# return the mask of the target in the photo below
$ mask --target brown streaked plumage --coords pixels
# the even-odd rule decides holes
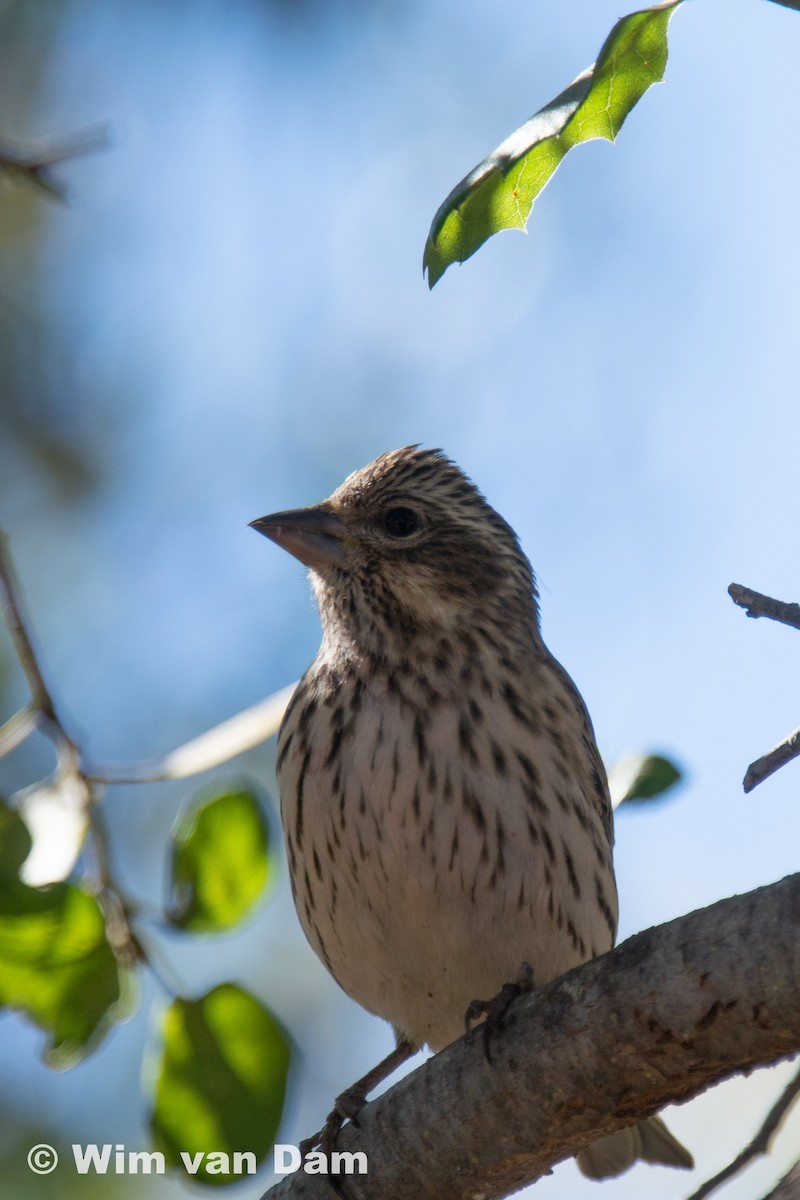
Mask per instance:
[[[573,683],[542,642],[534,576],[514,532],[459,469],[440,452],[409,447],[383,455],[347,479],[321,506],[261,518],[252,525],[308,565],[323,625],[322,647],[295,692],[281,729],[277,755],[282,815],[294,897],[302,926],[315,951],[349,996],[394,1025],[401,1051],[428,1045],[437,1051],[463,1033],[465,1012],[476,997],[495,995],[528,962],[537,986],[612,947],[616,931],[617,899],[612,860],[613,821],[605,774],[586,709]],[[657,1118],[597,1143],[578,1157],[583,1170],[596,1178],[618,1173],[638,1157],[681,1167],[692,1160]]]

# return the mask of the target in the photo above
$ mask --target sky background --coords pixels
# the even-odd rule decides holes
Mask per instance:
[[[628,751],[659,749],[682,762],[687,782],[664,807],[618,815],[616,860],[621,904],[620,937],[797,870],[797,764],[745,798],[740,784],[747,765],[797,726],[797,638],[788,628],[747,620],[725,595],[732,580],[788,600],[797,599],[798,318],[797,155],[799,14],[756,0],[696,0],[672,18],[666,84],[650,90],[613,146],[597,141],[571,154],[534,207],[528,234],[502,233],[429,292],[420,272],[424,240],[434,211],[462,175],[593,60],[621,9],[609,0],[558,2],[171,0],[0,0],[0,134],[31,138],[111,122],[111,147],[60,168],[71,194],[66,206],[9,183],[0,190],[0,507],[53,689],[87,753],[100,762],[153,758],[298,677],[315,654],[320,628],[301,566],[245,527],[260,514],[317,501],[379,452],[413,442],[444,447],[516,529],[539,577],[544,637],[582,689],[607,763]],[[190,944],[153,933],[154,945],[191,993],[233,976],[274,1008],[299,1047],[281,1141],[295,1141],[317,1128],[333,1097],[391,1047],[389,1029],[341,995],[302,940],[283,871],[269,902],[244,935]],[[38,1061],[43,1036],[13,1014],[0,1017],[0,1163],[21,1197],[69,1196],[71,1172],[33,1181],[18,1162],[34,1141],[148,1144],[139,1072],[157,987],[146,979],[139,1014],[74,1071],[54,1075]],[[162,900],[166,838],[188,785],[114,789],[106,802],[116,868],[129,892],[154,904]],[[699,1162],[693,1186],[737,1153],[780,1088],[787,1067],[723,1086],[668,1116]],[[795,1116],[771,1156],[721,1195],[759,1197],[800,1153],[800,1122]],[[608,1196],[665,1200],[693,1190],[688,1177],[643,1167],[604,1188]],[[7,794],[50,770],[48,750],[37,742],[0,764],[0,790]],[[536,1187],[540,1200],[599,1195],[568,1162]],[[83,1195],[181,1197],[183,1183],[111,1180]],[[275,811],[271,746],[262,747],[224,772],[257,780]],[[26,700],[5,634],[0,646],[2,717]],[[230,1193],[247,1200],[265,1190],[265,1176]]]

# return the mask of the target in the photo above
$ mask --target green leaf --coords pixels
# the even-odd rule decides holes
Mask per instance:
[[[525,229],[533,203],[571,147],[599,137],[613,141],[628,114],[650,86],[663,78],[667,57],[667,25],[680,0],[669,3],[630,14],[617,22],[603,46],[596,63],[580,75],[569,87],[520,127],[454,188],[435,215],[424,249],[423,267],[431,289],[451,264],[467,260],[492,234],[506,228]]]
[[[118,964],[106,938],[104,918],[96,898],[77,887],[62,882],[40,890],[6,878],[0,885],[0,1004],[21,1011],[50,1034],[44,1056],[46,1063],[59,1069],[71,1065],[93,1049],[114,1019],[119,1017],[123,982]]]
[[[180,928],[197,932],[220,932],[234,927],[248,914],[262,893],[268,876],[268,832],[264,814],[257,798],[251,791],[241,789],[208,795],[193,803],[179,821],[174,837],[172,856],[172,883],[169,919]]]
[[[196,1178],[209,1184],[224,1184],[237,1177],[221,1157],[199,1160],[196,1155],[228,1156],[231,1168],[233,1154],[251,1152],[260,1163],[274,1143],[283,1109],[290,1052],[288,1039],[269,1010],[254,997],[233,984],[225,982],[197,1000],[176,999],[167,1010],[163,1022],[163,1050],[157,1069],[154,1108],[150,1118],[156,1146],[170,1164],[187,1169],[181,1151],[197,1164]]]
[[[649,754],[629,756],[618,761],[607,774],[615,808],[624,803],[649,801],[662,796],[682,780],[682,771],[674,762],[662,756]]]
[[[20,869],[28,856],[32,845],[31,835],[17,811],[11,808],[4,802],[0,800],[0,884],[17,882]]]

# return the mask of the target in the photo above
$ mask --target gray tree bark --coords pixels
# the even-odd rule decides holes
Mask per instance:
[[[487,1061],[480,1027],[437,1055],[362,1110],[358,1128],[344,1127],[336,1150],[366,1153],[369,1173],[342,1175],[342,1193],[351,1200],[381,1197],[408,1200],[495,1200],[531,1183],[596,1138],[651,1115],[667,1104],[688,1100],[723,1078],[784,1059],[800,1050],[800,878],[799,874],[635,935],[612,952],[573,971],[517,1001],[509,1011],[504,1028],[492,1041],[492,1064]],[[265,1194],[272,1200],[332,1200],[329,1178],[300,1171],[282,1180]]]

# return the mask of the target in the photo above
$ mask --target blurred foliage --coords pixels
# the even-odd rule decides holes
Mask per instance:
[[[0,799],[0,889],[15,886],[20,869],[32,848],[32,838],[26,826],[17,812],[9,808],[5,802]]]
[[[268,830],[262,807],[251,790],[239,789],[217,792],[193,802],[180,817],[173,835],[171,870],[172,879],[169,918],[176,926],[194,932],[220,932],[233,928],[249,915],[254,905],[263,895],[268,876]]]
[[[110,1172],[105,1175],[90,1172],[82,1176],[74,1169],[72,1148],[59,1128],[40,1125],[27,1127],[19,1124],[18,1116],[8,1099],[0,1109],[0,1126],[4,1134],[0,1147],[0,1176],[3,1182],[3,1196],[17,1200],[95,1200],[122,1200],[130,1196],[141,1200],[144,1194],[141,1180],[136,1176],[118,1175]],[[43,1142],[52,1146],[58,1155],[59,1165],[50,1175],[35,1175],[27,1164],[27,1155],[30,1148]],[[153,1180],[149,1179],[147,1196],[152,1193]]]
[[[608,773],[610,786],[615,807],[625,804],[635,803],[640,804],[662,798],[684,779],[683,773],[680,767],[672,760],[661,755],[648,753],[628,756],[617,761]]]
[[[94,1048],[112,1023],[129,1014],[133,1003],[132,968],[149,965],[148,943],[132,932],[137,923],[136,906],[127,903],[106,866],[98,899],[78,883],[63,882],[33,889],[20,881],[19,872],[32,847],[31,835],[16,811],[0,804],[0,1005],[19,1010],[51,1036],[43,1056],[48,1066],[67,1067]],[[152,1121],[158,1148],[164,1150],[171,1165],[184,1169],[190,1160],[180,1158],[180,1151],[190,1154],[250,1152],[261,1162],[274,1141],[283,1109],[291,1045],[272,1014],[261,1002],[232,983],[223,983],[196,1001],[176,996],[165,1013]],[[268,842],[265,816],[253,790],[239,786],[199,796],[179,820],[171,848],[173,913],[167,918],[187,932],[228,930],[240,923],[262,896],[268,876]],[[191,1171],[219,1185],[235,1177],[199,1161]],[[92,837],[98,838],[98,826],[89,826]],[[95,846],[104,861],[108,850]]]
[[[95,1046],[108,1025],[122,994],[121,969],[105,936],[105,922],[97,900],[81,888],[63,882],[43,888],[30,888],[20,882],[15,885],[5,884],[0,892],[0,1003],[23,1012],[51,1035],[45,1053],[45,1061],[56,1068],[71,1065]]]
[[[118,962],[106,936],[106,921],[96,898],[75,885],[63,883],[35,889],[22,884],[17,874],[30,849],[30,836],[18,814],[2,804],[0,812],[0,1004],[21,1011],[51,1035],[45,1050],[45,1061],[56,1068],[71,1065],[94,1048],[111,1023],[124,992],[124,967]]]
[[[231,1158],[237,1153],[253,1152],[260,1164],[273,1145],[282,1113],[290,1053],[289,1041],[271,1013],[255,997],[227,982],[195,1001],[177,1000],[168,1008],[163,1021],[163,1050],[158,1069],[152,1123],[155,1144],[173,1166],[186,1167],[182,1153],[197,1162],[197,1176],[207,1183],[226,1184],[238,1177],[225,1171],[225,1161],[201,1162],[196,1156],[212,1153]]]

